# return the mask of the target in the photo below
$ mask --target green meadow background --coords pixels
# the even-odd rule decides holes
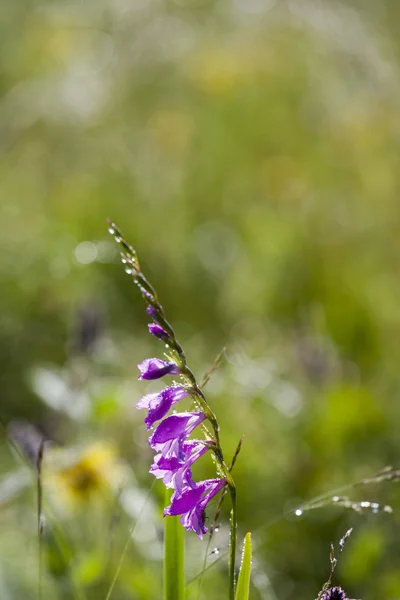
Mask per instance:
[[[356,511],[333,505],[294,516],[293,511],[308,499],[374,475],[386,465],[400,466],[400,42],[400,4],[391,0],[86,0],[3,1],[0,17],[0,482],[0,596],[2,600],[38,600],[40,571],[43,600],[104,600],[120,564],[111,600],[157,600],[162,594],[163,487],[147,473],[152,459],[142,418],[135,405],[142,395],[161,386],[137,381],[137,363],[149,356],[162,356],[162,346],[148,334],[142,298],[119,263],[117,248],[107,230],[107,216],[116,222],[137,250],[147,276],[154,285],[199,380],[225,344],[226,357],[205,390],[219,420],[226,457],[231,457],[242,434],[245,440],[234,471],[238,489],[239,537],[251,530],[254,552],[252,600],[312,600],[328,576],[330,542],[337,543],[350,526],[355,529],[340,559],[335,579],[353,599],[400,599],[400,494],[396,482],[354,487],[340,492],[354,500],[380,503],[380,510]],[[191,600],[227,597],[228,500],[210,546],[187,533],[187,597]],[[44,526],[40,567],[38,555],[35,459],[40,431],[46,438],[42,471]],[[207,457],[196,468],[196,477],[212,478],[216,471]],[[210,567],[198,585],[205,552]]]

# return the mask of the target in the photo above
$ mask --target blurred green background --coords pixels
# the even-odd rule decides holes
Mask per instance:
[[[395,482],[346,490],[352,499],[392,505],[394,512],[352,511],[334,505],[293,517],[293,509],[314,496],[374,474],[386,465],[400,465],[399,409],[400,375],[400,171],[400,3],[389,0],[220,0],[95,0],[3,2],[0,17],[0,215],[1,219],[0,294],[0,592],[1,600],[38,599],[35,469],[26,465],[9,439],[27,455],[37,452],[39,431],[47,438],[43,466],[44,527],[42,577],[44,599],[104,600],[127,542],[130,523],[137,521],[114,591],[113,600],[161,598],[162,488],[148,474],[151,457],[137,400],[152,387],[137,381],[136,363],[163,350],[147,333],[143,301],[119,262],[116,245],[107,233],[106,217],[114,219],[137,249],[146,274],[154,284],[199,379],[226,343],[226,359],[207,387],[208,400],[219,417],[226,456],[231,456],[242,433],[246,437],[235,470],[238,489],[240,537],[252,530],[255,549],[252,599],[284,600],[313,599],[329,574],[329,547],[351,526],[355,528],[338,565],[336,581],[355,599],[400,598],[399,539],[400,496]],[[188,588],[189,599],[226,597],[227,504],[208,562],[221,558],[204,576],[201,593],[196,579]],[[206,544],[187,534],[187,580],[201,572]],[[204,458],[196,475],[213,477],[212,463]]]

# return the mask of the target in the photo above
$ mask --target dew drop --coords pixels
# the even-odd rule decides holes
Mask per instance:
[[[370,506],[373,507],[373,506],[370,502],[366,501],[362,501],[360,504],[361,508],[369,508]]]
[[[108,232],[112,235],[116,234],[115,233],[115,229],[114,228],[110,226],[108,229]]]
[[[391,506],[390,505],[386,505],[383,507],[383,511],[387,513],[393,513],[393,510]]]
[[[303,510],[299,508],[300,509],[296,509],[295,511],[295,515],[299,517],[300,516],[303,514]]]
[[[126,267],[125,270],[126,273],[130,275],[134,273],[132,272],[134,272],[132,268],[128,267]]]
[[[117,243],[120,243],[122,241],[122,237],[118,235],[117,236],[116,234],[114,238]]]
[[[217,533],[219,532],[219,526],[217,526],[214,528],[214,532]]]
[[[40,528],[40,529],[42,532],[46,525],[46,518],[44,514],[40,514],[40,520],[39,518],[40,524],[39,522]]]
[[[379,512],[380,507],[378,503],[371,503],[372,512],[375,514]]]
[[[212,554],[218,555],[220,551],[219,548],[215,548],[211,551],[211,555]]]
[[[121,257],[121,261],[124,265],[125,264],[128,262],[126,258],[125,257]]]
[[[333,496],[332,501],[334,502],[338,502],[340,500],[339,496]]]

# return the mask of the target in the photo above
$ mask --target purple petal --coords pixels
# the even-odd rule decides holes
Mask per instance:
[[[174,498],[173,499],[170,506],[164,509],[164,515],[174,516],[188,512],[194,509],[200,502],[202,496],[204,492],[204,485],[198,484],[196,488],[192,489],[188,489],[184,490],[182,494]]]
[[[157,479],[163,479],[164,484],[168,487],[174,488],[177,495],[181,494],[185,485],[191,488],[196,486],[192,478],[191,467],[194,463],[197,460],[209,449],[208,446],[196,440],[182,444],[182,456],[167,458],[160,454],[156,455],[155,459],[150,471]]]
[[[151,305],[148,305],[146,309],[146,313],[152,317],[153,318],[155,318],[157,314],[157,312],[155,308]]]
[[[346,594],[342,588],[338,586],[335,586],[330,588],[323,593],[321,597],[321,600],[348,600]]]
[[[203,513],[208,503],[226,484],[226,479],[221,478],[202,481],[198,483],[195,488],[190,489],[186,487],[180,495],[174,494],[172,498],[171,505],[164,509],[164,516],[185,515],[181,520],[187,529],[193,529],[200,537],[204,530],[204,519],[202,520]]]
[[[162,444],[153,444],[153,449],[162,454],[165,458],[171,458],[175,457],[182,461],[184,460],[185,456],[183,449],[183,445],[185,440],[185,436],[183,435],[177,439],[173,439],[166,442]]]
[[[160,394],[158,393],[152,393],[146,395],[139,400],[136,405],[137,410],[138,409],[149,409],[157,400]]]
[[[197,508],[189,512],[182,515],[180,519],[181,524],[188,530],[193,530],[198,536],[202,541],[203,535],[207,533],[207,528],[205,525],[205,520],[206,516],[205,509]]]
[[[150,445],[156,450],[158,450],[158,446],[173,439],[178,439],[182,434],[185,438],[206,418],[203,412],[187,412],[185,413],[179,413],[165,418],[160,424],[149,439]]]
[[[179,368],[175,363],[171,362],[166,362],[160,359],[156,358],[150,358],[152,359],[147,359],[141,362],[138,366],[141,373],[138,379],[150,380],[154,380],[162,377],[168,374],[176,374],[180,372]]]
[[[175,456],[167,458],[160,453],[154,457],[154,462],[151,468],[152,473],[156,468],[164,473],[168,471],[175,471],[182,467],[185,463],[179,458]]]
[[[151,473],[158,479],[162,479],[166,487],[174,489],[177,495],[181,495],[184,487],[194,488],[197,486],[193,481],[190,466],[189,464],[181,464],[179,460],[175,459],[178,466],[177,468],[166,469],[160,467],[164,466],[160,460],[158,461],[156,456],[155,461],[150,470]],[[173,463],[174,459],[167,462]],[[156,455],[162,458],[162,455]]]
[[[192,530],[202,539],[203,534],[207,533],[207,528],[205,525],[205,510],[208,503],[226,484],[226,479],[222,479],[208,480],[209,481],[200,483],[209,483],[209,488],[206,494],[202,498],[198,504],[189,511],[182,514],[180,521],[183,526],[188,530]],[[199,486],[202,484],[196,484]]]
[[[165,339],[169,340],[171,338],[170,337],[166,331],[157,323],[149,323],[148,326],[150,333],[160,339]]]
[[[155,422],[163,418],[168,412],[173,404],[174,404],[187,396],[187,392],[182,386],[171,386],[158,393],[149,394],[143,397],[135,406],[139,409],[148,408],[148,415],[145,419],[145,423],[147,424],[147,429],[151,428]]]

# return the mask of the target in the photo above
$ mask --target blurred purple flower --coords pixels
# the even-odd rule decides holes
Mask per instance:
[[[191,467],[197,459],[207,452],[209,446],[202,442],[197,440],[190,440],[182,444],[180,457],[165,458],[161,453],[156,455],[150,471],[157,479],[162,479],[166,487],[175,489],[176,495],[181,495],[185,486],[193,489],[196,485],[192,478]]]
[[[148,300],[150,302],[154,301],[154,296],[142,286],[140,285],[139,284],[139,288],[144,298]]]
[[[321,600],[348,600],[348,599],[344,591],[341,587],[337,586],[330,588],[323,593],[320,599]]]
[[[203,481],[196,484],[191,488],[185,488],[180,495],[174,494],[172,498],[171,505],[164,509],[164,516],[168,516],[181,515],[181,523],[187,530],[193,530],[202,539],[203,534],[207,533],[207,528],[205,525],[205,509],[210,500],[226,485],[226,478],[218,478]]]
[[[176,374],[180,372],[179,367],[175,363],[171,362],[167,362],[157,358],[150,358],[152,359],[147,359],[139,363],[138,367],[141,373],[139,379],[149,380],[153,380],[158,379],[168,374]]]
[[[148,326],[150,333],[156,337],[163,340],[164,339],[168,340],[171,338],[170,337],[166,331],[159,324],[155,323],[150,323]]]
[[[155,308],[151,305],[148,305],[146,309],[146,313],[153,318],[155,318],[157,314],[157,312]]]
[[[166,388],[160,392],[146,395],[136,404],[136,408],[141,409],[148,408],[148,414],[144,421],[147,426],[147,430],[151,428],[155,422],[163,418],[168,412],[173,404],[174,404],[188,395],[187,391],[182,386],[172,386]]]

